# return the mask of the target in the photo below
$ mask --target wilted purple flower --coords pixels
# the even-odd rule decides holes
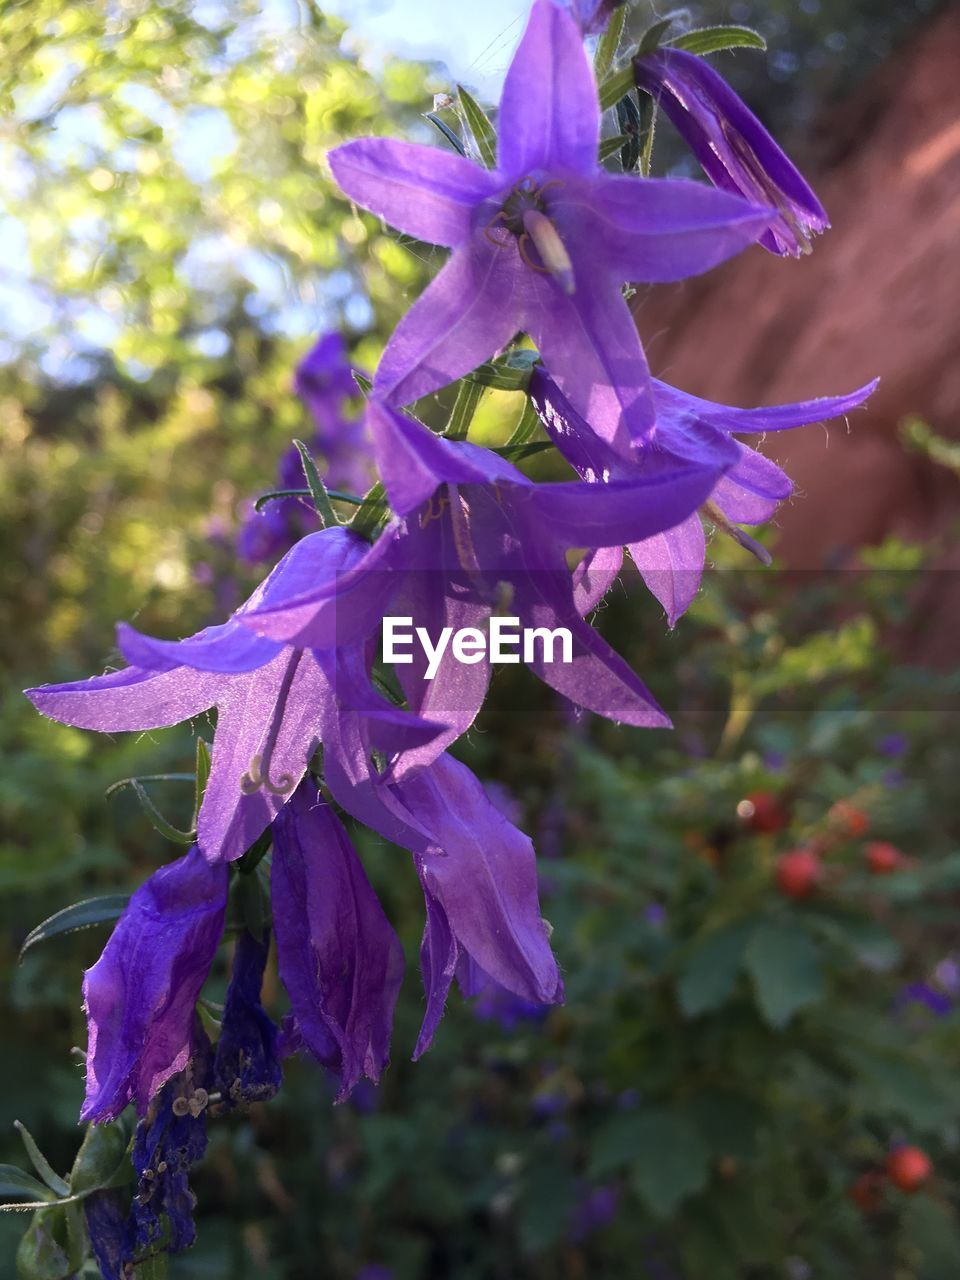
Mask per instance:
[[[195,1239],[193,1212],[196,1201],[188,1182],[190,1167],[202,1158],[207,1146],[206,1113],[212,1079],[212,1051],[205,1033],[195,1016],[190,1054],[182,1071],[170,1079],[153,1099],[145,1117],[138,1122],[131,1158],[138,1181],[127,1228],[126,1257],[132,1262],[161,1241],[166,1252],[180,1252],[190,1247]]]
[[[94,1192],[84,1199],[83,1208],[87,1231],[94,1259],[104,1280],[122,1280],[128,1231],[128,1215],[126,1199],[119,1189],[107,1189]]]
[[[263,1008],[261,1001],[262,982],[269,949],[269,937],[256,938],[245,928],[237,941],[231,977],[226,996],[221,1027],[215,1050],[213,1073],[214,1086],[226,1107],[243,1106],[267,1100],[276,1094],[282,1082],[282,1069],[278,1048],[279,1029]]]
[[[190,1052],[195,1005],[222,934],[226,908],[228,871],[225,865],[209,865],[195,846],[188,854],[154,873],[133,895],[96,964],[84,974],[84,1001],[88,1024],[86,1096],[79,1119],[101,1121],[115,1118],[131,1100],[143,1116],[151,1099],[170,1077],[185,1068]]]
[[[629,477],[653,478],[679,458],[708,465],[725,457],[733,461],[705,498],[703,509],[707,518],[753,551],[763,551],[736,526],[767,521],[792,490],[792,483],[781,468],[755,450],[733,439],[733,433],[759,433],[788,429],[839,416],[861,405],[878,385],[876,380],[845,396],[748,410],[724,406],[687,394],[656,379],[652,380],[657,411],[657,427],[649,445],[628,461],[600,441],[546,371],[538,365],[531,376],[530,394],[543,424],[558,449],[581,476],[605,490]],[[671,627],[686,610],[699,588],[705,557],[705,537],[699,513],[694,512],[644,538],[628,543],[628,548],[648,587],[665,608]]]
[[[775,207],[776,215],[758,242],[773,253],[796,256],[811,250],[811,237],[830,227],[827,215],[813,191],[762,124],[724,80],[702,57],[683,50],[662,47],[633,59],[637,85],[653,96],[693,151],[707,176],[718,188],[744,196],[752,202]]]
[[[376,1082],[388,1061],[393,1012],[403,976],[403,950],[379,903],[342,824],[308,781],[304,781],[273,825],[274,849],[271,882],[280,976],[291,1000],[292,1015],[285,1023],[285,1050],[307,1049],[338,1078],[338,1100],[345,1099],[362,1075]]]
[[[336,697],[319,653],[258,636],[242,622],[254,609],[284,606],[310,589],[321,601],[312,608],[314,644],[331,651],[342,645],[344,660],[378,625],[390,597],[387,575],[372,573],[392,547],[387,539],[372,547],[347,529],[336,527],[310,535],[295,546],[230,620],[179,642],[159,641],[120,624],[117,643],[131,667],[89,680],[28,690],[27,694],[41,712],[65,723],[104,732],[158,728],[185,721],[216,705],[218,712],[212,767],[197,825],[199,847],[209,861],[241,857],[275,817],[304,774],[319,737],[325,706]],[[357,677],[349,688],[360,698],[370,745],[398,750],[405,743],[417,745],[436,736],[439,726],[428,726],[385,702]],[[341,681],[338,695],[345,696],[348,687]]]
[[[576,20],[549,0],[535,0],[525,33],[506,76],[498,117],[498,168],[489,172],[461,156],[430,147],[381,138],[361,139],[332,150],[329,158],[334,177],[349,197],[409,235],[454,249],[448,263],[399,324],[385,350],[374,381],[375,391],[392,406],[402,406],[464,375],[511,341],[519,329],[528,332],[564,393],[605,440],[623,450],[654,427],[655,411],[646,363],[635,324],[620,289],[624,280],[672,281],[703,272],[747,246],[767,229],[772,211],[696,183],[610,175],[599,164],[600,113],[596,86]]]

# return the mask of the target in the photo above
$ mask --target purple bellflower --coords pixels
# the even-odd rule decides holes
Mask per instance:
[[[368,413],[379,467],[390,502],[404,523],[381,537],[393,540],[388,579],[395,592],[391,608],[437,636],[442,628],[487,627],[492,614],[514,615],[525,628],[567,628],[571,637],[571,662],[548,661],[542,648],[529,660],[534,673],[574,703],[612,719],[637,726],[668,727],[670,723],[643,684],[582,616],[610,584],[608,557],[597,551],[572,580],[566,557],[567,547],[615,548],[673,527],[704,503],[730,459],[730,445],[709,463],[673,462],[651,475],[635,473],[602,487],[579,481],[537,485],[497,454],[468,443],[446,441],[406,415],[372,401]],[[409,765],[427,763],[439,743],[465,733],[481,706],[489,679],[488,661],[466,666],[448,654],[433,680],[424,679],[425,657],[414,654],[414,663],[396,668],[414,716],[449,726],[446,735],[429,744],[429,758],[412,749],[405,758]],[[321,591],[275,605],[272,601],[243,614],[243,624],[279,642],[316,644],[325,626],[326,595]],[[327,780],[339,802],[350,809],[327,768]]]
[[[614,11],[623,4],[625,0],[554,0],[558,7],[572,14],[584,35],[599,34],[605,29]]]
[[[719,189],[741,195],[750,201],[775,207],[776,216],[758,242],[775,254],[798,256],[811,250],[811,237],[830,226],[825,210],[806,181],[757,118],[717,72],[701,57],[683,50],[662,47],[633,59],[637,85],[653,96],[690,147],[708,177]]]
[[[793,484],[781,468],[761,454],[732,438],[734,433],[759,433],[789,429],[843,415],[862,405],[877,386],[876,380],[845,396],[746,410],[725,406],[695,397],[654,379],[653,384],[658,413],[656,433],[650,446],[628,462],[600,441],[541,366],[531,376],[530,394],[547,433],[579,475],[605,489],[631,475],[658,474],[670,457],[715,458],[724,446],[733,450],[733,466],[718,478],[702,506],[708,519],[765,560],[767,553],[737,526],[760,524],[770,519],[780,502],[791,495]],[[664,606],[671,628],[686,610],[699,589],[705,558],[705,534],[697,511],[649,536],[626,544],[649,589]],[[612,567],[614,577],[619,558]]]
[[[499,110],[498,166],[491,172],[461,156],[430,147],[381,138],[360,139],[336,148],[329,157],[334,177],[349,197],[410,236],[453,249],[450,260],[400,323],[388,343],[375,376],[374,392],[392,406],[401,407],[471,371],[523,330],[534,340],[548,369],[574,405],[606,441],[621,450],[646,437],[655,422],[655,406],[640,338],[620,288],[624,281],[673,281],[703,272],[746,247],[767,229],[773,211],[697,183],[610,175],[598,165],[600,113],[596,84],[576,20],[550,0],[537,0],[506,78]]]
[[[83,681],[28,690],[28,695],[41,712],[65,723],[104,732],[142,730],[173,725],[216,706],[218,710],[212,769],[197,823],[198,844],[208,861],[240,857],[273,820],[303,775],[319,739],[319,728],[325,704],[334,697],[323,653],[262,638],[242,624],[247,612],[262,607],[277,607],[311,589],[324,594],[322,606],[314,609],[314,632],[318,646],[333,652],[339,644],[346,655],[378,626],[389,599],[384,576],[370,572],[390,547],[389,539],[373,547],[347,529],[337,527],[307,536],[290,551],[251,597],[225,624],[209,627],[182,642],[154,640],[121,623],[117,642],[129,668]],[[437,735],[438,729],[395,708],[358,679],[354,683],[371,746],[393,752],[407,744],[414,746]]]
[[[237,939],[231,977],[226,996],[220,1032],[215,1049],[213,1072],[214,1086],[221,1098],[221,1105],[227,1108],[265,1101],[275,1095],[282,1083],[282,1067],[278,1047],[279,1029],[262,1007],[261,990],[269,949],[269,935],[258,939],[245,928]]]

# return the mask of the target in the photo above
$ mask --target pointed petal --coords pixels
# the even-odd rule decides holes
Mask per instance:
[[[349,197],[402,232],[428,243],[454,248],[470,235],[473,209],[495,191],[500,182],[497,176],[459,155],[428,146],[384,138],[363,138],[340,146],[327,155],[335,180]]]
[[[235,860],[253,844],[280,811],[303,776],[318,740],[323,703],[330,700],[329,686],[309,651],[297,657],[286,649],[271,663],[253,674],[234,676],[219,702],[211,771],[197,823],[199,845],[208,861]],[[255,757],[263,756],[271,735],[275,716],[281,717],[268,762],[268,778],[249,794],[242,788],[245,776],[256,772]],[[284,691],[290,666],[295,660],[297,665],[290,686]]]
[[[699,515],[695,513],[674,528],[630,545],[628,550],[649,589],[666,610],[669,627],[673,628],[680,617],[684,614],[699,590],[705,558],[705,536]]]
[[[100,1122],[115,1118],[129,1102],[135,1101],[139,1115],[168,1078],[184,1067],[189,1055],[195,1006],[222,933],[226,909],[228,876],[226,867],[210,867],[195,847],[182,858],[160,869],[134,893],[97,963],[84,974],[84,1002],[89,1027],[86,1092],[80,1119]]]
[[[457,942],[491,977],[516,994],[543,1003],[555,1002],[561,990],[560,976],[540,914],[534,851],[530,839],[509,823],[490,800],[479,781],[465,765],[445,755],[431,767],[396,787],[407,806],[436,831],[442,852],[417,860],[424,888],[442,908],[449,929]]]
[[[600,112],[595,81],[576,20],[550,0],[536,0],[523,36],[505,78],[498,119],[500,171],[518,179],[537,169],[553,169],[591,172],[596,169],[600,127]]]
[[[217,673],[235,673],[251,671],[266,664],[280,652],[280,646],[274,642],[254,634],[232,618],[228,623],[207,628],[192,637],[179,641],[162,641],[146,635],[125,623],[117,624],[117,645],[122,655],[132,666],[155,671],[170,671],[177,667]]]
[[[877,378],[845,396],[825,397],[802,402],[749,409],[743,409],[719,404],[689,394],[654,378],[654,393],[660,413],[670,415],[685,413],[694,414],[729,432],[764,433],[768,431],[777,431],[826,421],[846,414],[861,406],[880,384]]]
[[[610,273],[618,281],[670,282],[701,274],[751,245],[768,227],[774,211],[701,183],[678,179],[639,179],[626,175],[605,174],[589,183],[568,183],[551,202],[551,211],[566,244],[599,246]]]
[[[420,951],[420,966],[426,1000],[426,1008],[413,1056],[414,1061],[418,1060],[431,1046],[439,1022],[443,1014],[449,990],[456,972],[459,950],[442,905],[426,887],[422,860],[417,858],[417,867],[424,893],[426,916]]]
[[[388,403],[398,408],[446,385],[477,367],[507,344],[521,326],[520,309],[516,295],[519,276],[519,260],[512,245],[498,246],[488,242],[481,229],[466,243],[455,249],[449,261],[399,323],[386,347],[374,379],[375,393]]]
[[[573,255],[576,285],[574,294],[567,296],[551,278],[543,276],[527,279],[524,326],[538,348],[548,373],[595,434],[624,456],[630,456],[632,442],[646,440],[654,427],[656,414],[648,367],[637,329],[619,286],[581,247]],[[581,242],[569,240],[568,249]]]
[[[192,718],[213,706],[223,686],[223,678],[181,667],[161,674],[132,668],[72,683],[47,685],[27,690],[26,695],[42,714],[66,724],[102,732],[137,731],[170,726]]]
[[[768,520],[773,514],[780,502],[789,497],[793,490],[792,481],[781,468],[758,452],[740,443],[740,460],[718,483],[710,498],[733,523],[758,524]]]
[[[275,823],[271,884],[280,973],[304,1044],[339,1079],[338,1102],[345,1099],[363,1075],[377,1083],[388,1059],[394,1009],[403,974],[403,951],[343,827],[329,806],[318,799],[314,785],[305,782]]]
[[[585,616],[597,606],[607,593],[619,574],[623,560],[622,545],[588,551],[574,571],[573,579],[575,608],[581,616]]]

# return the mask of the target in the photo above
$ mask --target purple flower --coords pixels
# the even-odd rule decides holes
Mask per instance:
[[[385,575],[372,573],[390,549],[389,539],[371,548],[363,539],[340,527],[314,533],[297,544],[242,607],[226,622],[178,642],[154,640],[121,623],[118,629],[118,645],[131,667],[84,681],[27,690],[28,695],[41,712],[67,724],[107,732],[151,729],[176,724],[215,706],[218,711],[211,772],[197,824],[199,846],[208,861],[241,857],[277,815],[303,775],[317,743],[325,706],[336,697],[322,653],[264,638],[242,624],[253,609],[284,606],[311,588],[315,601],[311,613],[315,645],[331,651],[342,645],[342,663],[377,625],[390,600]],[[380,698],[357,674],[350,687],[361,702],[367,742],[375,748],[417,745],[436,736],[439,727],[419,722]]]
[[[170,1077],[185,1068],[190,1052],[194,1008],[222,934],[226,908],[228,871],[225,865],[209,865],[195,846],[187,855],[155,872],[134,894],[96,964],[84,974],[84,1000],[88,1029],[86,1096],[79,1119],[99,1122],[116,1118],[130,1101],[143,1116],[151,1099]]]
[[[949,996],[923,981],[905,985],[901,990],[895,1002],[897,1009],[910,1004],[918,1004],[924,1006],[937,1017],[943,1017],[950,1013],[953,1007],[953,1002]]]
[[[576,20],[549,0],[535,0],[525,33],[506,76],[498,117],[498,166],[493,172],[441,149],[380,138],[361,139],[335,149],[328,157],[336,180],[350,197],[410,236],[453,249],[449,262],[399,324],[385,350],[375,377],[375,391],[393,407],[405,405],[470,371],[525,330],[563,391],[604,439],[622,450],[652,429],[656,413],[643,349],[620,285],[626,280],[672,281],[703,272],[747,246],[767,229],[772,212],[696,183],[609,175],[598,163],[600,113],[596,86]]]
[[[279,1029],[262,1007],[261,992],[264,972],[269,950],[269,936],[258,940],[245,928],[240,935],[235,950],[231,980],[227,991],[220,1033],[216,1046],[213,1071],[214,1087],[220,1092],[224,1106],[243,1106],[267,1100],[275,1095],[282,1083],[282,1070],[278,1047]]]
[[[581,1185],[570,1231],[570,1238],[576,1242],[582,1241],[595,1232],[609,1225],[615,1218],[618,1211],[621,1197],[621,1189],[614,1184],[593,1187]]]
[[[285,1022],[285,1051],[306,1048],[339,1079],[338,1101],[344,1100],[363,1075],[376,1082],[388,1061],[393,1012],[402,979],[404,963],[402,948],[377,899],[344,828],[329,806],[317,797],[316,787],[305,780],[274,823],[271,883],[280,975],[291,1001],[292,1014]]]
[[[625,0],[554,0],[558,7],[571,13],[584,35],[598,34],[605,29],[614,11],[623,4]]]
[[[687,394],[654,378],[653,385],[657,411],[657,429],[648,447],[627,461],[599,440],[547,372],[538,365],[531,376],[530,395],[546,430],[559,450],[579,474],[605,492],[628,478],[655,477],[681,457],[705,465],[732,458],[732,464],[711,488],[703,506],[707,518],[750,549],[765,554],[737,525],[762,523],[771,517],[779,503],[792,493],[792,482],[774,462],[732,438],[733,433],[759,433],[789,429],[845,414],[862,404],[877,386],[876,380],[845,396],[749,410],[728,407]],[[705,557],[705,537],[699,514],[695,511],[646,537],[628,542],[628,549],[650,590],[665,608],[671,628],[686,610],[699,589]],[[619,560],[610,565],[615,576]]]
[[[118,1189],[107,1189],[88,1195],[83,1202],[84,1217],[94,1259],[104,1280],[122,1280],[122,1269],[126,1260],[124,1256],[127,1233],[127,1213],[125,1197]]]
[[[662,47],[633,60],[637,85],[653,96],[690,147],[710,180],[720,189],[741,195],[750,201],[775,207],[776,216],[758,242],[773,253],[796,256],[810,251],[812,236],[830,227],[828,218],[816,195],[764,127],[719,74],[703,58],[683,50]]]
[[[905,733],[896,732],[883,736],[877,743],[877,749],[880,754],[893,758],[902,757],[909,749],[909,739]]]

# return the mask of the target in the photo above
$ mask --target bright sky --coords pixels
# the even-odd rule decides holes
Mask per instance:
[[[343,0],[326,0],[323,9],[347,22],[350,29],[345,40],[346,47],[360,51],[373,64],[386,53],[416,59],[441,61],[447,66],[452,79],[476,87],[485,99],[496,99],[503,75],[522,30],[531,0]]]

